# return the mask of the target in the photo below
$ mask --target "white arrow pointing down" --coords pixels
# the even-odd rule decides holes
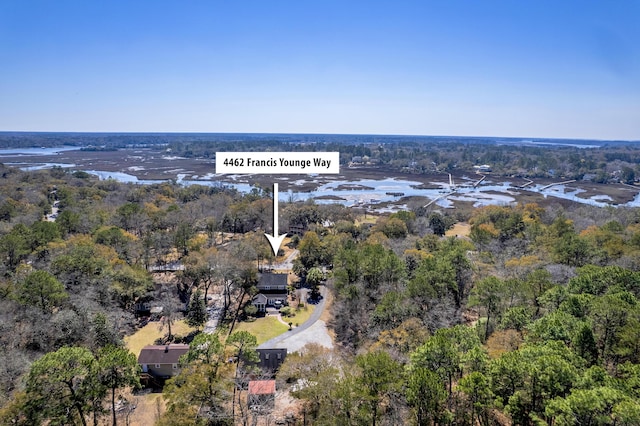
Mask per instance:
[[[278,219],[278,183],[273,183],[273,216],[274,220],[273,231],[273,235],[265,234],[266,237],[269,241],[273,250],[275,256],[277,256],[278,251],[286,235],[286,234],[278,235],[279,228]]]

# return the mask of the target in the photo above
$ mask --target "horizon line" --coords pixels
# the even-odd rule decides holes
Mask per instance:
[[[533,142],[537,140],[562,140],[585,141],[610,142],[640,142],[640,139],[614,139],[592,138],[568,137],[544,137],[522,136],[475,135],[431,135],[425,134],[361,133],[332,133],[310,132],[214,132],[210,131],[206,132],[202,131],[46,131],[40,130],[36,131],[26,130],[0,130],[0,134],[89,134],[136,135],[187,135],[191,134],[198,135],[294,135],[317,136],[350,136],[395,137],[440,138],[477,138],[513,139],[530,140]]]

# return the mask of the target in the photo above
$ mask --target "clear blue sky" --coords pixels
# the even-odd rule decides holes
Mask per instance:
[[[640,0],[544,0],[334,1],[280,0],[234,1],[0,0],[0,131],[279,132],[456,135],[617,139],[640,139]]]

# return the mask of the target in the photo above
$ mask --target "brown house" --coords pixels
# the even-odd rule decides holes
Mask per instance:
[[[169,344],[165,345],[147,345],[141,351],[138,358],[138,364],[141,366],[143,374],[147,374],[158,379],[166,379],[176,375],[180,371],[179,358],[183,355],[187,353],[189,349],[189,345],[185,344]]]

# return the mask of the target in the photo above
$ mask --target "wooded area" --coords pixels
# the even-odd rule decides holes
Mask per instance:
[[[299,404],[290,424],[359,425],[435,424],[474,425],[574,425],[639,425],[640,415],[640,209],[526,204],[481,207],[466,213],[418,208],[363,220],[356,211],[336,204],[318,205],[308,202],[281,204],[281,229],[300,226],[308,231],[294,242],[301,253],[293,265],[297,276],[318,284],[317,269],[325,268],[333,300],[329,322],[339,348],[332,351],[312,345],[286,359],[277,376],[278,388],[290,391]],[[163,390],[167,408],[157,424],[248,424],[255,415],[236,391],[257,343],[252,335],[232,329],[255,290],[258,266],[274,259],[263,232],[271,232],[271,195],[258,190],[245,194],[228,189],[194,185],[185,187],[169,183],[139,186],[56,169],[26,172],[0,165],[0,355],[0,424],[117,424],[116,402],[122,390],[139,386],[136,358],[123,347],[122,338],[140,326],[135,314],[136,304],[152,301],[162,307],[167,329],[165,340],[191,342],[180,373]],[[223,325],[217,333],[171,336],[172,320],[185,315],[198,328],[204,324],[199,299],[215,292],[224,296]],[[445,231],[458,221],[470,223],[470,235],[445,237]],[[160,279],[169,265],[183,264],[170,281]],[[60,209],[54,221],[43,220],[55,204]]]

